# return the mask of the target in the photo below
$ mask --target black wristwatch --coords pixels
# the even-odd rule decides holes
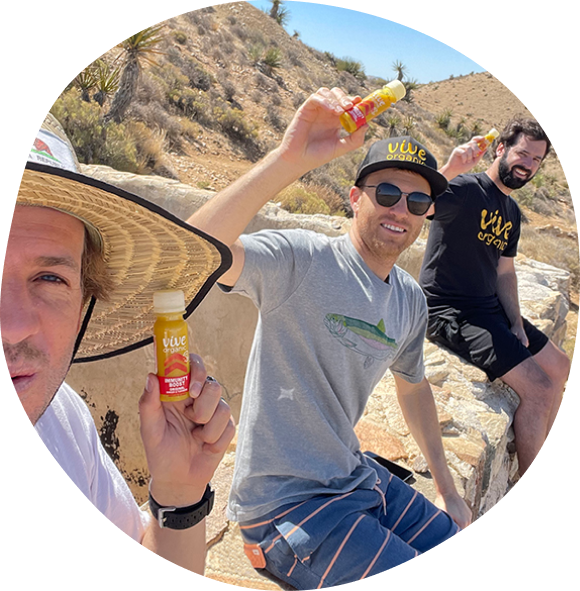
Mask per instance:
[[[209,515],[213,507],[214,501],[214,492],[208,484],[201,500],[197,503],[193,505],[185,507],[162,506],[158,504],[149,491],[149,509],[153,517],[158,523],[160,528],[167,528],[177,530],[181,530],[190,528],[202,521],[205,517]]]

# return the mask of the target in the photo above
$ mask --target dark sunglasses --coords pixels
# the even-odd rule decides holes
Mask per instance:
[[[419,216],[424,215],[429,209],[433,201],[432,197],[424,193],[420,192],[404,193],[395,185],[388,183],[381,183],[377,185],[364,185],[365,188],[376,188],[375,196],[378,204],[385,207],[392,207],[404,196],[406,197],[407,207],[410,213]]]

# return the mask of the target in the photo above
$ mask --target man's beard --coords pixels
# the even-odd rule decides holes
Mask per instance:
[[[533,177],[530,170],[521,166],[517,167],[525,171],[530,175],[525,179],[515,176],[513,173],[513,168],[510,170],[507,164],[507,154],[504,154],[500,160],[499,165],[498,172],[500,180],[503,184],[505,186],[510,189],[519,189],[526,185]]]
[[[65,379],[72,362],[72,348],[69,354],[63,357],[63,362],[58,368],[50,363],[47,355],[25,341],[12,345],[3,341],[3,349],[8,365],[30,362],[32,366],[43,372],[44,383],[35,385],[36,392],[28,395],[26,404],[20,399],[33,425],[34,425],[48,407]]]

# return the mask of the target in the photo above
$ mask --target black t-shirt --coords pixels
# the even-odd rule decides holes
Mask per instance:
[[[427,245],[420,276],[420,284],[424,291],[430,307],[439,305],[462,306],[486,305],[496,301],[497,269],[500,256],[513,257],[517,255],[517,246],[520,234],[521,214],[518,206],[511,196],[506,196],[485,173],[459,175],[449,185],[449,190],[435,200],[435,214],[431,223]]]

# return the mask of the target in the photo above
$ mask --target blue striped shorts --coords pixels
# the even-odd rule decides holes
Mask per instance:
[[[275,511],[252,521],[240,523],[240,529],[246,545],[246,554],[259,554],[265,568],[275,576],[298,589],[316,589],[348,583],[368,577],[396,566],[432,548],[458,532],[459,528],[445,512],[437,508],[422,495],[374,461],[367,460],[377,471],[378,479],[374,489],[357,489],[345,494],[320,495],[299,503],[280,507]]]

